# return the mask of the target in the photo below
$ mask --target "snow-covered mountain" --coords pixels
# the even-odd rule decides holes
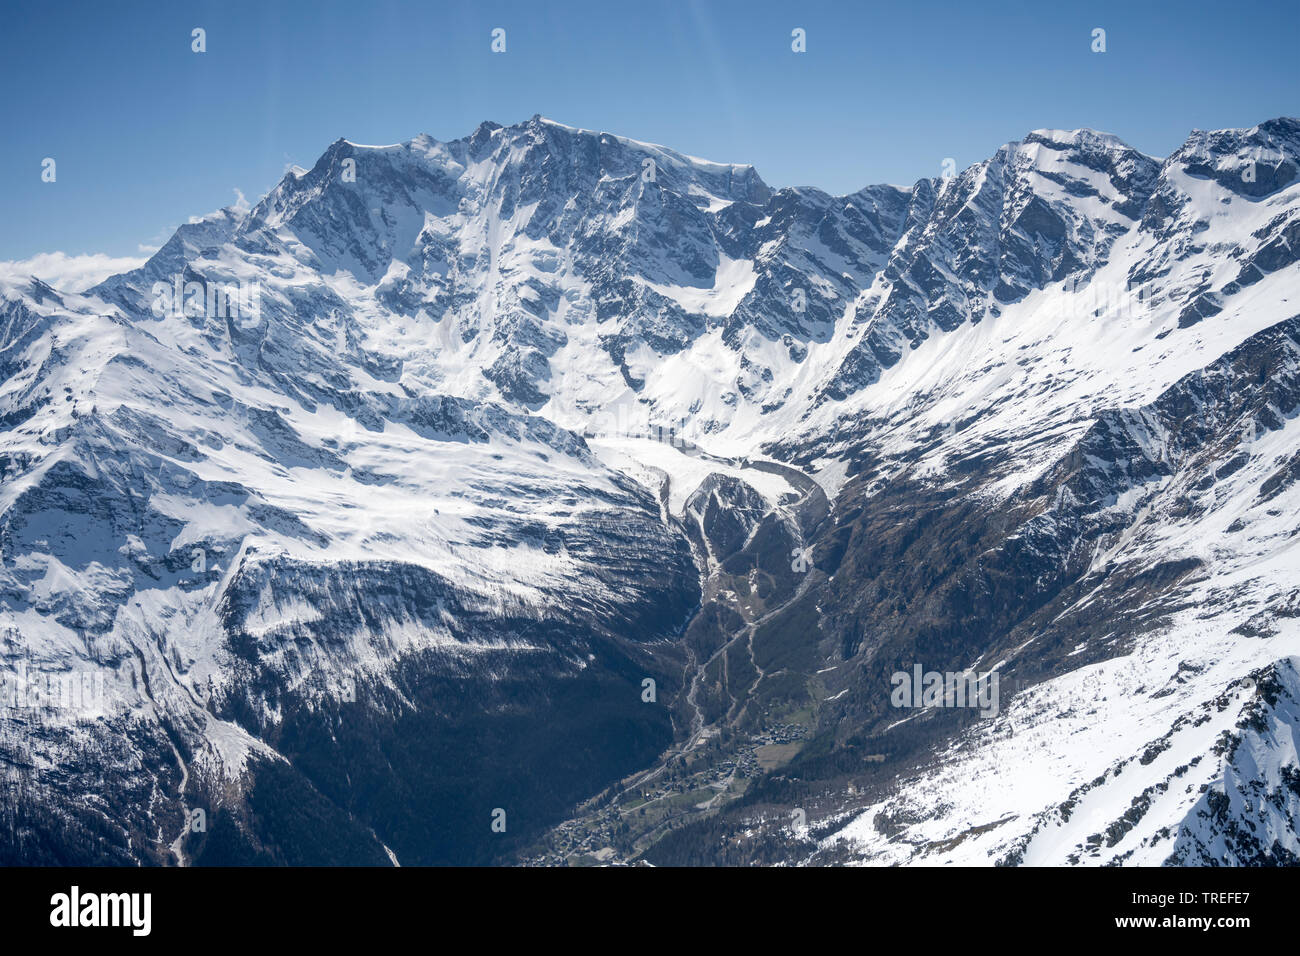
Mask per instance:
[[[311,170],[294,169],[253,208],[231,208],[182,227],[145,265],[76,295],[36,280],[0,284],[0,767],[0,859],[31,862],[474,862],[576,858],[710,862],[1252,863],[1297,861],[1300,560],[1293,546],[1300,506],[1300,121],[1193,135],[1164,161],[1094,131],[1039,130],[956,176],[834,197],[813,189],[770,189],[753,170],[538,118],[444,143],[425,136],[390,147],[334,142]],[[984,721],[968,707],[896,708],[890,676],[914,668],[999,675],[999,712]]]

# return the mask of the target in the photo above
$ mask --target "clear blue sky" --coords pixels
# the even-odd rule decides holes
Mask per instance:
[[[1194,128],[1248,126],[1273,116],[1300,114],[1298,0],[1191,2],[894,3],[643,0],[496,2],[385,2],[381,0],[86,2],[6,0],[0,18],[0,260],[44,252],[138,254],[138,244],[157,244],[185,219],[231,203],[238,188],[254,202],[294,163],[308,167],[339,136],[365,143],[391,143],[425,132],[446,140],[467,134],[484,119],[510,124],[538,113],[568,124],[619,133],[715,160],[753,163],[772,185],[815,185],[841,194],[878,181],[906,184],[938,172],[945,156],[965,167],[1033,128],[1087,126],[1112,131],[1145,152],[1165,156]],[[507,29],[507,53],[489,51],[493,27]],[[57,159],[57,183],[40,182],[42,158]],[[191,28],[207,31],[207,53],[191,53]],[[807,30],[807,53],[791,52],[791,29]],[[1107,30],[1107,53],[1091,53],[1091,30]]]

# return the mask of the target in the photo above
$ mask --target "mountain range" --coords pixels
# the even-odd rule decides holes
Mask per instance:
[[[0,863],[59,864],[686,864],[1264,865],[1300,863],[1300,521],[1300,120],[1193,134],[1164,160],[1092,130],[1037,130],[956,175],[832,196],[812,188],[771,189],[755,171],[537,117],[510,127],[486,122],[464,139],[368,146],[340,140],[259,200],[184,224],[143,266],[76,294],[34,278],[0,282]],[[896,676],[917,672],[995,678],[996,707],[898,700]]]

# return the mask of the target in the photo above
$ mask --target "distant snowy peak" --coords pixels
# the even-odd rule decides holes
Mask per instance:
[[[1059,150],[1071,148],[1098,151],[1131,152],[1132,148],[1121,139],[1113,134],[1086,128],[1067,130],[1042,128],[1034,130],[1027,134],[1023,143],[1040,143]]]
[[[663,424],[691,420],[700,433],[776,439],[825,406],[850,402],[927,340],[998,315],[1054,284],[1087,285],[1109,264],[1095,297],[1113,301],[1120,286],[1141,285],[1144,301],[1167,302],[1181,328],[1221,311],[1234,291],[1289,260],[1289,247],[1273,248],[1294,224],[1295,197],[1284,188],[1295,180],[1300,144],[1296,120],[1278,118],[1248,130],[1197,133],[1163,162],[1094,130],[1036,130],[950,178],[922,179],[908,189],[877,185],[840,198],[809,188],[771,190],[751,166],[714,163],[613,134],[574,128],[538,116],[510,127],[485,122],[467,137],[445,143],[425,134],[395,145],[364,146],[340,138],[307,170],[293,170],[250,211],[232,209],[183,227],[141,270],[108,280],[95,291],[130,315],[148,311],[152,285],[179,275],[206,283],[255,285],[282,342],[309,310],[323,309],[353,327],[343,359],[392,367],[416,386],[530,410],[597,408],[628,399]],[[1197,253],[1209,243],[1231,244],[1246,261],[1234,285],[1203,276]],[[1243,237],[1236,231],[1254,212],[1229,213],[1232,197],[1270,200],[1276,214]],[[406,328],[401,340],[380,331]]]
[[[1300,118],[1280,117],[1243,130],[1194,131],[1182,147],[1169,157],[1166,166],[1180,166],[1189,176],[1209,178],[1228,190],[1253,198],[1262,198],[1287,186],[1295,180],[1300,163]]]
[[[332,144],[309,172],[287,175],[250,216],[249,230],[283,225],[302,205],[325,195],[331,186],[359,183],[384,198],[386,188],[398,180],[440,185],[447,191],[505,196],[513,191],[522,204],[551,192],[577,198],[607,179],[660,183],[708,208],[720,201],[763,201],[770,192],[751,166],[716,163],[689,157],[667,148],[608,134],[568,127],[537,116],[525,123],[507,127],[485,122],[470,136],[444,143],[424,133],[406,142],[389,146],[364,146],[341,139]]]
[[[1039,130],[948,180],[917,184],[907,216],[907,226],[875,286],[855,304],[854,325],[863,327],[818,398],[839,401],[869,385],[929,337],[993,316],[1060,281],[1074,291],[1093,282],[1102,268],[1115,261],[1125,268],[1107,272],[1089,292],[1098,314],[1119,315],[1132,287],[1145,304],[1178,303],[1175,312],[1194,308],[1199,316],[1221,312],[1224,302],[1213,297],[1196,306],[1199,295],[1218,292],[1205,284],[1199,259],[1224,257],[1205,253],[1207,246],[1239,247],[1243,256],[1283,234],[1298,203],[1293,185],[1300,151],[1294,120],[1280,118],[1250,130],[1196,135],[1164,162],[1130,148],[1115,137],[1090,131]],[[1254,231],[1241,226],[1260,217],[1254,209],[1229,210],[1235,196],[1252,199],[1270,197],[1279,215]],[[1268,257],[1272,270],[1285,256]]]

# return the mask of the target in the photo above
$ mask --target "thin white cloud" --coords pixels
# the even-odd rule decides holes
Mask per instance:
[[[56,290],[75,293],[87,290],[110,276],[135,269],[144,264],[147,258],[127,257],[114,257],[99,253],[87,255],[70,256],[62,252],[39,253],[24,260],[0,260],[0,281],[21,282],[33,277],[40,279]]]
[[[239,188],[231,188],[237,198],[231,206],[221,208],[201,216],[192,216],[188,218],[189,224],[196,224],[210,219],[227,216],[227,210],[233,211],[237,218],[247,214],[253,207]]]

